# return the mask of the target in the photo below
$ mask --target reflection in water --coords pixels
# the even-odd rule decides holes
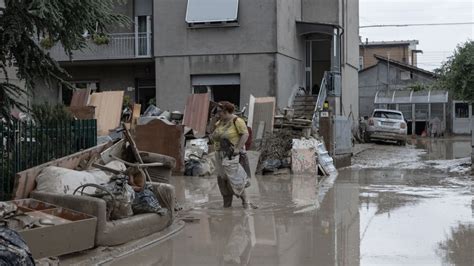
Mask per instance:
[[[456,265],[474,265],[474,224],[459,224],[451,229],[451,236],[444,241],[439,243],[438,246],[439,255],[443,258],[444,262]]]
[[[319,202],[316,178],[309,176],[265,176],[254,178],[249,195],[251,200],[262,207],[256,210],[244,210],[238,205],[231,209],[222,209],[222,201],[218,189],[214,187],[215,179],[179,178],[175,181],[175,185],[184,185],[183,189],[177,187],[178,200],[193,209],[185,215],[200,219],[195,223],[188,223],[184,231],[177,236],[160,244],[143,249],[131,257],[123,257],[111,264],[126,265],[138,261],[142,264],[167,265],[288,265],[359,265],[359,189],[356,176],[339,181],[336,186],[328,191],[323,202]]]
[[[472,193],[463,187],[446,187],[434,173],[429,171],[390,169],[381,170],[369,169],[343,169],[333,187],[329,189],[322,199],[314,176],[264,176],[253,178],[249,192],[250,200],[261,207],[256,210],[244,210],[238,205],[230,209],[222,209],[222,200],[214,178],[199,178],[181,177],[174,180],[179,201],[191,210],[184,215],[198,218],[197,222],[187,224],[183,232],[165,242],[145,248],[129,257],[124,257],[112,263],[116,265],[132,265],[138,261],[143,265],[259,265],[354,265],[367,264],[380,265],[384,263],[401,264],[439,264],[441,257],[437,257],[434,250],[442,239],[447,228],[451,227],[454,221],[467,222],[472,221],[471,205]],[[457,235],[464,235],[466,248],[472,248],[472,226],[467,233],[453,233],[453,241],[438,245],[440,250],[450,250],[446,253],[463,252],[468,250],[453,251],[454,242],[462,239]]]
[[[431,160],[444,160],[458,159],[468,157],[471,153],[470,139],[457,137],[457,138],[448,139],[424,138],[420,138],[413,140],[413,144],[420,149],[425,149],[428,153],[424,156],[424,159]]]

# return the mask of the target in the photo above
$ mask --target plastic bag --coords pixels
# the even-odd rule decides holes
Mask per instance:
[[[23,265],[27,266],[31,265],[35,265],[32,255],[28,247],[25,242],[20,235],[16,232],[12,230],[5,227],[0,227],[0,265]]]
[[[262,164],[262,168],[264,173],[271,172],[276,172],[282,165],[281,160],[275,159],[267,159],[269,160],[265,160]]]
[[[143,116],[147,117],[148,116],[159,116],[163,113],[162,112],[159,108],[154,105],[150,105],[145,111],[143,115]]]
[[[149,213],[156,213],[160,215],[162,215],[166,214],[167,210],[162,208],[160,205],[158,200],[155,195],[152,191],[149,185],[145,185],[147,186],[141,191],[135,193],[135,198],[132,205],[133,212],[134,214]]]
[[[227,157],[224,158],[222,162],[223,169],[226,175],[230,182],[235,194],[239,196],[243,193],[248,177],[244,169],[239,162],[239,156],[235,156],[230,159]]]
[[[107,209],[111,210],[110,217],[111,220],[115,220],[129,217],[133,215],[132,204],[134,200],[135,196],[135,192],[132,187],[128,183],[128,178],[125,176],[116,176],[111,179],[112,180],[103,187],[114,195],[114,199],[112,199],[110,195],[107,194],[102,197],[107,203]],[[95,193],[104,193],[99,188]]]

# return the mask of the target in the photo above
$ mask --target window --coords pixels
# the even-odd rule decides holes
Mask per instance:
[[[383,118],[399,120],[403,120],[402,114],[393,112],[380,111],[376,111],[373,116],[373,117],[378,118]]]
[[[231,23],[236,24],[238,19],[238,10],[239,0],[188,0],[186,16],[186,22],[190,26],[219,26],[225,24]]]
[[[469,118],[469,104],[467,103],[455,103],[455,117],[458,118]]]
[[[151,16],[136,16],[135,19],[135,46],[136,46],[135,50],[136,56],[144,56],[146,57],[151,55]]]
[[[412,75],[410,71],[400,71],[400,76],[401,80],[408,80],[412,79]]]
[[[361,56],[359,58],[359,70],[362,70],[364,67],[364,58],[365,57]]]

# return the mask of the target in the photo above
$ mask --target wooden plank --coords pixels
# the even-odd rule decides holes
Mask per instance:
[[[248,123],[247,126],[252,127],[250,128],[254,129],[253,126],[254,117],[255,103],[256,98],[252,95],[250,95],[249,104],[249,109],[247,123]],[[258,122],[260,122],[259,120]]]
[[[260,121],[258,126],[257,129],[256,140],[262,140],[264,136],[265,125],[265,121]]]
[[[92,106],[71,106],[69,107],[68,108],[71,113],[72,113],[75,118],[83,120],[91,119],[95,119],[95,111],[96,107]]]
[[[274,118],[276,103],[275,97],[263,97],[257,98],[252,95],[251,94],[249,104],[249,111],[248,124],[252,129],[256,129],[261,121],[265,121],[265,133],[269,133],[273,132],[274,122]]]
[[[89,103],[91,91],[91,89],[78,89],[73,92],[72,98],[70,106],[73,107],[84,107],[88,105]]]
[[[134,104],[133,107],[132,111],[131,126],[130,128],[133,130],[134,130],[137,124],[137,122],[140,116],[141,110],[141,104]]]
[[[175,125],[169,122],[156,119],[144,125],[137,125],[135,132],[135,139],[137,146],[140,151],[144,151],[166,155],[172,157],[176,160],[176,167],[175,172],[182,173],[184,172],[184,152],[185,150],[184,125]]]
[[[195,132],[195,136],[199,138],[204,137],[206,133],[207,124],[209,116],[210,98],[209,92],[204,94],[193,94],[188,97],[184,112],[183,123],[186,126],[192,128]]]
[[[109,135],[109,130],[117,128],[120,124],[121,115],[122,111],[122,107],[124,92],[122,91],[105,91],[107,92],[96,93],[92,93],[90,101],[90,105],[96,107],[96,114],[98,134],[100,136]]]

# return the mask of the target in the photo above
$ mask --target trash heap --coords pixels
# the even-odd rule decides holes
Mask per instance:
[[[294,118],[294,110],[289,108],[284,108],[283,114],[275,116],[274,128],[272,133],[267,133],[262,140],[260,148],[261,154],[258,170],[263,174],[302,174],[329,175],[336,171],[333,160],[328,153],[323,142],[316,136],[312,132],[312,121],[301,117]]]

